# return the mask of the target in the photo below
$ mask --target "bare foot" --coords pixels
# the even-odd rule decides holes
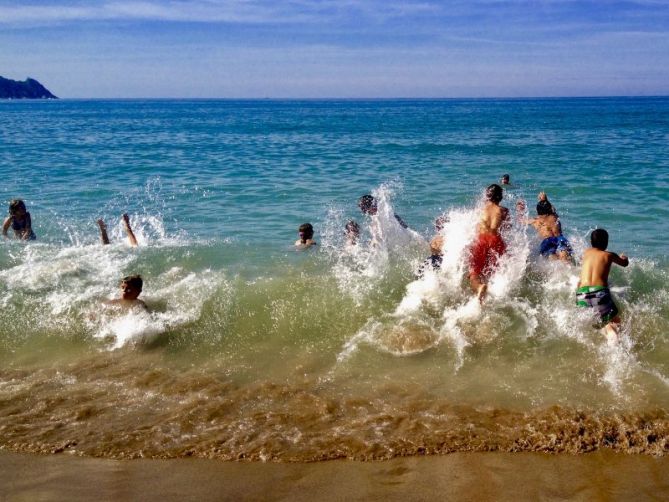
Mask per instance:
[[[97,224],[101,230],[106,229],[106,225],[104,221],[101,218],[97,220],[96,221]]]

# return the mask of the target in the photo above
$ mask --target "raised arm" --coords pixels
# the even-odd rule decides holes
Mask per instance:
[[[124,228],[128,238],[129,244],[133,247],[137,247],[138,243],[130,225],[128,213],[123,213],[122,218],[124,224]]]
[[[101,241],[103,245],[107,245],[110,244],[109,238],[108,237],[107,230],[105,222],[101,219],[96,220],[100,231],[100,235]]]

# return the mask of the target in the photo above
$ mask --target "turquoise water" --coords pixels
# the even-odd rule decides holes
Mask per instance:
[[[85,454],[116,456],[181,456],[306,460],[345,456],[362,458],[474,449],[585,451],[600,447],[659,454],[667,453],[669,394],[669,265],[663,231],[669,212],[669,98],[610,98],[602,99],[329,101],[98,101],[0,102],[1,200],[25,199],[38,240],[27,244],[6,240],[0,248],[0,394],[5,447],[47,452],[76,437],[72,450]],[[467,254],[482,190],[506,172],[512,176],[503,205],[526,199],[532,215],[537,193],[545,190],[558,210],[566,234],[580,256],[590,230],[601,226],[610,232],[610,249],[630,256],[630,267],[613,269],[611,284],[624,318],[621,342],[609,347],[588,314],[573,306],[578,267],[544,261],[538,256],[535,232],[516,221],[506,237],[509,249],[490,285],[490,298],[482,308],[473,300],[465,279]],[[102,300],[116,296],[119,277],[141,272],[149,312],[118,312],[101,307]],[[416,281],[415,271],[427,254],[435,216],[446,214],[444,267]],[[319,248],[296,253],[297,226],[309,220],[315,227]],[[355,202],[363,193],[375,193],[381,205],[376,221],[359,213]],[[362,240],[355,248],[346,247],[342,228],[351,217],[362,225]],[[141,246],[134,250],[126,244],[119,218],[127,211]],[[112,245],[100,246],[95,219],[108,221]],[[384,236],[377,246],[370,245],[372,225]],[[400,213],[411,229],[402,230],[391,216]],[[153,424],[142,434],[136,433],[137,422]],[[632,442],[625,429],[640,436]]]

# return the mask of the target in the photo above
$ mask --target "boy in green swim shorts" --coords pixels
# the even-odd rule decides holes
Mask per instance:
[[[591,234],[591,247],[584,252],[581,272],[576,295],[578,306],[593,308],[599,314],[601,321],[605,324],[604,329],[609,343],[615,343],[618,339],[618,331],[620,320],[617,307],[613,301],[608,286],[608,278],[611,266],[614,263],[626,268],[630,262],[624,254],[619,255],[615,253],[606,251],[609,236],[605,229],[596,229]]]

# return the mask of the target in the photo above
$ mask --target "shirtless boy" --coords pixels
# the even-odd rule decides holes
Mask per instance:
[[[299,226],[298,232],[299,238],[295,243],[295,247],[300,250],[309,248],[317,244],[313,239],[314,231],[313,226],[309,223],[305,223]]]
[[[630,262],[624,254],[619,255],[606,251],[609,236],[605,229],[596,229],[591,234],[591,247],[584,252],[581,272],[576,295],[578,307],[592,307],[599,314],[601,321],[605,324],[604,329],[609,343],[615,343],[618,338],[618,331],[620,320],[617,307],[613,301],[608,286],[608,278],[611,266],[614,263],[626,268]]]
[[[540,254],[545,257],[567,261],[571,261],[572,251],[570,244],[563,235],[560,222],[551,203],[546,199],[542,200],[540,199],[536,207],[538,217],[526,221],[527,224],[531,224],[537,231],[541,238],[543,239],[540,245]]]
[[[103,303],[110,305],[117,305],[126,308],[139,307],[148,310],[148,308],[144,302],[137,297],[142,293],[143,281],[140,275],[131,275],[123,278],[120,283],[121,297],[117,299],[109,300]]]
[[[137,247],[138,243],[133,231],[130,225],[129,217],[127,213],[122,214],[122,219],[124,227],[130,246]],[[105,222],[101,219],[96,220],[100,230],[100,235],[102,244],[105,245],[110,244],[109,238],[107,232],[107,228]]]
[[[501,228],[507,228],[510,223],[508,209],[499,205],[503,197],[503,190],[499,185],[493,184],[486,188],[486,200],[477,229],[477,235],[471,248],[469,275],[471,286],[480,301],[484,299],[487,289],[487,281],[494,270],[499,258],[506,250],[506,246],[500,234]]]

